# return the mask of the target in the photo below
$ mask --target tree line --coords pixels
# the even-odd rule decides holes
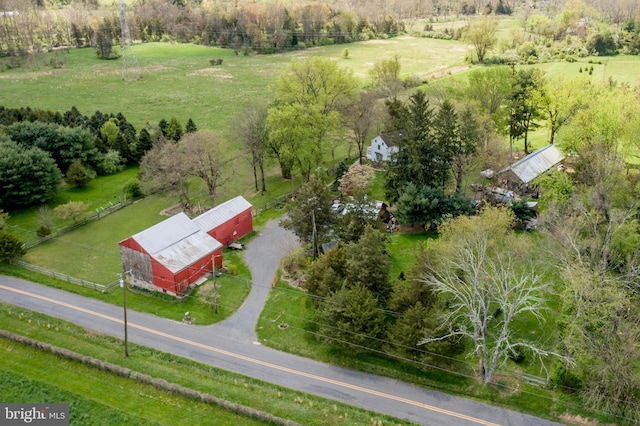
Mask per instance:
[[[147,0],[133,3],[127,11],[131,37],[142,42],[163,41],[187,42],[229,48],[244,52],[270,53],[290,49],[390,37],[406,30],[406,24],[416,19],[428,19],[432,22],[442,19],[457,19],[479,15],[506,15],[517,13],[522,21],[522,30],[513,30],[512,46],[502,46],[506,53],[491,60],[511,60],[514,55],[524,56],[531,61],[564,55],[579,56],[588,52],[606,55],[618,52],[638,54],[640,45],[640,7],[624,0],[606,1],[572,1],[565,4],[514,0],[430,0],[426,1],[408,0],[393,2],[377,1],[373,3],[353,0],[346,3],[333,1],[277,3],[236,2],[232,5],[221,1],[179,0]],[[64,47],[96,47],[100,58],[114,58],[118,55],[112,48],[121,42],[120,14],[115,4],[108,7],[89,1],[33,1],[23,2],[6,0],[1,4],[0,29],[0,56],[12,56]],[[421,34],[432,37],[451,36],[433,30],[429,22]],[[549,42],[580,41],[549,50]],[[477,32],[471,24],[471,32],[484,38],[486,27]],[[487,45],[485,38],[479,46],[492,46],[495,41]],[[615,25],[594,25],[599,22]],[[480,52],[478,59],[484,61]]]
[[[7,209],[35,206],[47,203],[54,199],[63,180],[69,185],[83,186],[97,175],[107,175],[115,173],[130,165],[138,164],[147,151],[160,139],[179,140],[185,131],[177,119],[162,120],[156,125],[150,125],[138,131],[126,119],[123,114],[107,114],[97,111],[91,116],[84,116],[74,107],[64,113],[34,109],[28,107],[15,109],[0,107],[0,149],[2,153],[0,160],[0,208]],[[190,119],[186,127],[187,132],[198,130]]]

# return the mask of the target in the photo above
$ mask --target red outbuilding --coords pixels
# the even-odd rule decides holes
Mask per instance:
[[[193,219],[193,222],[202,230],[225,245],[228,245],[246,235],[253,230],[252,223],[252,207],[250,203],[241,196],[238,196],[215,207]]]
[[[222,265],[222,244],[203,231],[184,213],[180,213],[119,243],[123,267],[130,282],[134,286],[154,291],[160,291],[176,296],[182,295],[187,289],[212,270],[212,262],[215,258],[217,268]]]
[[[188,289],[212,272],[212,261],[218,269],[222,267],[222,248],[252,231],[252,219],[251,204],[240,196],[211,209],[193,220],[184,213],[180,213],[131,237],[120,242],[119,246],[124,270],[131,285],[153,291],[159,291],[179,297]]]

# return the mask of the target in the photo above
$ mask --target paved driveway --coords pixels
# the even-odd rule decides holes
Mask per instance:
[[[252,277],[252,285],[250,293],[244,303],[235,314],[223,321],[212,326],[214,333],[237,340],[255,342],[257,339],[255,331],[259,316],[263,308],[270,291],[273,280],[277,272],[281,258],[299,246],[299,240],[292,232],[280,227],[277,221],[273,220],[267,223],[264,229],[247,245],[244,254],[244,259],[250,269]]]

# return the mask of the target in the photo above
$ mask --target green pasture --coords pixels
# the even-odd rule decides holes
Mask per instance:
[[[627,84],[633,87],[640,86],[640,75],[638,72],[640,65],[640,56],[624,55],[618,55],[614,56],[596,56],[592,57],[580,58],[575,62],[554,62],[535,65],[544,71],[550,77],[577,78],[589,78],[592,83],[609,84],[610,79],[618,84]],[[587,71],[593,66],[592,75]]]
[[[463,65],[465,46],[461,42],[426,39],[403,36],[385,40],[372,40],[349,44],[325,46],[270,55],[250,56],[236,55],[233,50],[186,44],[154,43],[136,44],[134,48],[140,67],[141,80],[122,80],[122,63],[118,60],[98,60],[94,49],[73,49],[67,52],[42,53],[19,69],[0,72],[1,104],[7,107],[25,107],[66,111],[75,105],[82,114],[90,115],[98,110],[104,113],[122,113],[138,130],[148,122],[155,124],[161,119],[175,117],[184,123],[191,117],[199,128],[216,129],[230,139],[234,119],[243,108],[268,103],[273,99],[274,92],[271,85],[274,79],[289,62],[315,56],[335,59],[342,66],[352,69],[355,75],[360,77],[363,85],[367,84],[369,70],[375,62],[398,55],[402,65],[402,76],[429,75],[435,72]],[[45,65],[53,54],[61,56],[65,63],[63,68],[53,69]],[[220,58],[225,61],[219,66],[210,66],[209,59]],[[343,50],[348,49],[348,59],[343,59]]]
[[[205,365],[145,347],[129,343],[129,357],[124,357],[122,340],[90,332],[67,322],[1,303],[0,320],[5,330],[41,341],[180,385],[306,425],[320,425],[409,424],[400,420],[370,412],[333,401],[291,390]],[[177,396],[131,380],[119,377],[0,338],[0,351],[10,355],[0,368],[0,377],[6,386],[0,386],[0,400],[7,402],[22,402],[31,400],[71,403],[73,411],[82,416],[74,425],[135,425],[259,424],[253,420],[235,415],[210,405]]]

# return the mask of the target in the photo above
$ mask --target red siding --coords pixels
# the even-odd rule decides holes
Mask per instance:
[[[148,255],[149,255],[140,245],[134,238],[131,237],[119,243],[119,245],[120,245],[136,251],[144,253]]]
[[[208,231],[208,234],[226,246],[231,242],[235,241],[248,234],[253,230],[251,208],[248,208],[243,212],[212,230]]]

